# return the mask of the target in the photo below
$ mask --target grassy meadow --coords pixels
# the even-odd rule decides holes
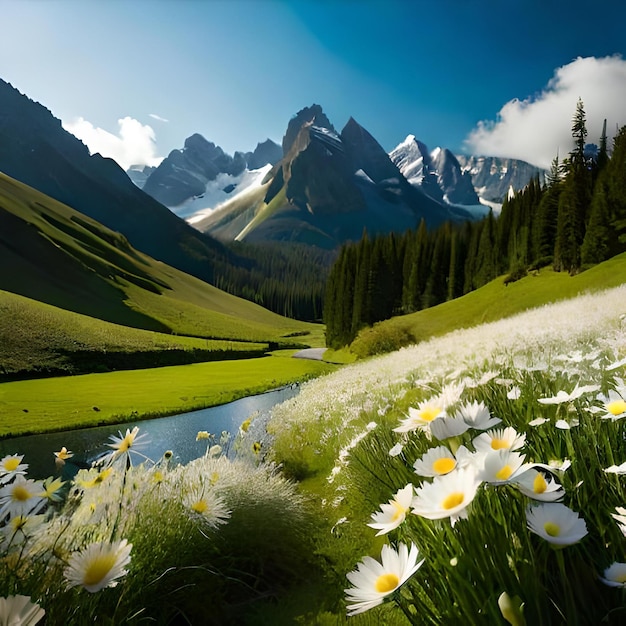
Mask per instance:
[[[5,437],[137,420],[145,418],[163,416],[214,406],[320,375],[332,370],[333,366],[322,362],[290,358],[286,356],[267,356],[258,358],[199,363],[182,366],[165,367],[8,382],[0,384],[0,437]]]
[[[234,446],[243,452],[236,460],[227,460],[210,440],[205,456],[185,466],[171,466],[167,450],[160,459],[142,462],[140,428],[110,441],[111,454],[97,467],[79,472],[65,497],[59,481],[34,482],[27,478],[26,457],[2,458],[0,596],[22,596],[32,611],[45,610],[46,624],[116,623],[301,624],[337,625],[482,624],[620,624],[625,614],[626,481],[626,327],[625,286],[537,308],[501,320],[459,330],[383,356],[359,361],[303,384],[299,395],[273,408],[268,419],[244,424]]]

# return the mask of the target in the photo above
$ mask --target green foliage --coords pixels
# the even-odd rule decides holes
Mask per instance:
[[[363,358],[395,351],[403,347],[416,343],[416,338],[408,329],[399,325],[391,326],[377,323],[370,327],[361,330],[351,345],[351,352],[359,358]]]

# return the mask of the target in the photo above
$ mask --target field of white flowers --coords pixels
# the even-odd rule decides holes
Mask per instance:
[[[324,502],[327,516],[335,521],[331,545],[342,556],[335,565],[344,567],[345,606],[349,615],[373,614],[371,623],[460,624],[585,624],[618,623],[626,618],[626,495],[625,386],[626,348],[626,286],[529,311],[511,318],[457,332],[353,366],[304,385],[300,395],[275,408],[268,430],[273,435],[273,458],[300,479],[325,474]]]
[[[58,477],[39,482],[28,478],[27,458],[17,451],[0,462],[0,624],[170,623],[272,623],[248,609],[256,603],[281,602],[296,580],[324,591],[316,608],[303,610],[297,621],[306,624],[617,624],[626,619],[626,444],[624,428],[626,413],[626,286],[533,310],[498,322],[448,334],[386,356],[360,362],[302,385],[301,394],[273,409],[265,432],[254,421],[238,441],[243,458],[230,461],[207,439],[207,455],[185,466],[173,466],[169,450],[154,463],[141,458],[142,437],[136,429],[111,440],[109,455],[65,485]],[[56,452],[60,464],[71,460],[71,451]]]

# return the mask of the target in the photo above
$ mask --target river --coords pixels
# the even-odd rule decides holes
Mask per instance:
[[[64,446],[75,454],[63,469],[64,476],[69,477],[81,466],[88,465],[103,453],[112,450],[106,444],[110,435],[119,436],[135,426],[139,427],[139,434],[147,434],[147,442],[140,451],[152,460],[158,460],[166,450],[172,450],[175,462],[186,463],[204,454],[207,448],[207,440],[195,441],[198,431],[207,431],[216,436],[217,443],[223,430],[235,437],[241,424],[254,413],[267,411],[275,405],[295,396],[299,390],[298,385],[292,385],[261,394],[247,397],[222,405],[172,416],[126,423],[12,438],[0,441],[0,459],[8,454],[24,454],[23,462],[29,465],[28,476],[37,480],[60,473],[55,464],[54,453]]]

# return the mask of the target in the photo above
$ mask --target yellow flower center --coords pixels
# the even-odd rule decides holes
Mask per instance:
[[[427,422],[431,422],[438,416],[439,416],[442,410],[440,407],[433,405],[429,405],[420,411],[419,415],[422,420]]]
[[[626,412],[626,401],[621,399],[609,403],[605,406],[608,412],[615,416],[620,414]]]
[[[544,523],[544,529],[549,536],[553,537],[557,537],[560,533],[560,529],[559,525],[553,522],[548,521]]]
[[[133,434],[129,434],[124,437],[124,438],[120,443],[118,449],[121,452],[126,452],[131,448],[134,441],[134,436],[131,435]]]
[[[83,579],[83,584],[86,586],[97,585],[105,578],[116,563],[116,555],[113,553],[98,556],[91,561],[86,568]]]
[[[546,491],[548,484],[543,475],[539,472],[538,472],[533,482],[533,492],[538,494],[542,494]]]
[[[458,506],[463,503],[465,496],[464,492],[455,492],[450,494],[443,500],[442,504],[442,508],[448,510],[452,509]]]
[[[614,576],[613,576],[611,580],[613,580],[616,582],[622,583],[622,584],[626,583],[626,572],[622,572],[618,574]]]
[[[507,440],[499,438],[493,438],[491,441],[491,448],[495,450],[505,449],[509,448],[509,443]]]
[[[433,462],[432,467],[433,471],[438,474],[446,474],[453,470],[456,466],[456,460],[448,457],[443,458],[439,458]]]
[[[153,477],[153,482],[157,483],[157,484],[162,482],[164,478],[163,473],[158,470],[154,472]]]
[[[392,516],[392,521],[396,521],[398,519],[402,516],[406,514],[407,509],[401,505],[401,504],[396,501],[394,501],[391,503],[394,508],[394,512]]]
[[[16,485],[12,491],[12,499],[15,501],[19,501],[23,502],[31,498],[32,496],[31,492],[25,487],[21,485]]]
[[[203,514],[209,509],[208,504],[205,499],[201,499],[191,505],[191,509],[195,512],[202,514]]]
[[[506,480],[510,477],[513,472],[513,468],[509,465],[508,464],[504,466],[495,474],[495,475],[498,480]]]
[[[398,587],[400,581],[397,575],[392,573],[386,573],[381,575],[376,579],[375,584],[375,588],[378,593],[388,593],[392,591]]]
[[[3,466],[5,470],[5,471],[10,472],[14,471],[18,467],[20,463],[20,459],[17,457],[11,457],[4,462]]]

